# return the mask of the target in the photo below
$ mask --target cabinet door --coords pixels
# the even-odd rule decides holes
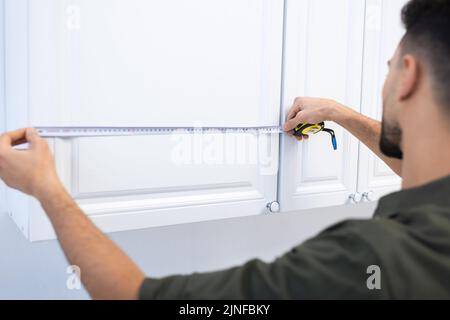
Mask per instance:
[[[9,116],[9,128],[26,125],[43,126],[238,126],[279,125],[283,26],[283,0],[163,0],[102,0],[40,1],[6,0],[6,34],[9,40],[8,59],[12,67],[7,76],[12,103],[7,108],[18,110]],[[268,202],[276,200],[278,145],[278,135],[255,136],[240,134],[230,135],[191,135],[58,139],[51,139],[60,176],[75,199],[104,231],[114,231],[264,213]],[[35,240],[52,236],[50,225],[42,213],[29,212],[29,236]],[[14,209],[21,205],[18,200],[10,205]],[[26,100],[17,96],[26,92]]]
[[[295,97],[302,96],[324,97],[334,99],[359,110],[362,66],[364,15],[364,1],[356,0],[291,0],[287,0],[287,6],[284,75],[283,107],[285,115],[290,108]],[[337,136],[338,150],[333,152],[329,134],[320,133],[311,137],[308,142],[300,142],[288,137],[282,137],[282,158],[280,189],[281,208],[285,211],[316,207],[338,205],[347,203],[350,194],[354,193],[356,189],[358,161],[358,142],[348,133],[333,123],[327,123],[327,126],[334,129]]]
[[[404,33],[404,29],[401,23],[401,18],[400,14],[402,7],[409,1],[405,0],[368,0],[366,11],[365,43],[364,58],[364,67],[362,105],[362,113],[370,117],[380,120],[382,119],[382,89],[388,70],[387,62],[391,59]],[[361,143],[360,154],[360,159],[358,187],[360,193],[370,192],[371,196],[370,200],[375,200],[384,195],[400,188],[401,180],[389,167],[365,146]]]

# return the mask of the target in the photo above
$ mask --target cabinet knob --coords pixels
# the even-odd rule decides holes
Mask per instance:
[[[280,210],[280,206],[278,202],[274,201],[275,202],[268,203],[266,206],[269,211],[269,212],[274,213],[278,213]]]
[[[356,192],[356,193],[351,194],[349,197],[350,200],[355,203],[360,203],[362,200],[362,195],[360,193]]]
[[[369,192],[364,192],[362,196],[366,201],[370,202],[374,201],[374,192],[372,191],[367,191]]]

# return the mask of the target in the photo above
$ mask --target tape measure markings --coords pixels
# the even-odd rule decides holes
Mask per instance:
[[[37,131],[42,137],[55,138],[97,137],[116,136],[158,135],[179,134],[187,134],[185,133],[198,134],[236,133],[243,134],[247,133],[258,134],[276,134],[285,133],[281,126],[230,127],[94,127],[90,126],[80,127],[61,127],[36,127]],[[335,134],[332,129],[325,128],[324,122],[317,124],[301,124],[292,131],[295,136],[302,136],[311,133],[315,134],[322,131],[329,133],[331,137],[333,149],[337,151],[337,143]]]
[[[194,133],[212,134],[217,133],[242,133],[265,134],[277,134],[285,132],[280,126],[261,126],[257,127],[35,127],[40,136],[49,138],[90,137],[113,136],[155,135],[163,135],[179,133],[179,134]]]

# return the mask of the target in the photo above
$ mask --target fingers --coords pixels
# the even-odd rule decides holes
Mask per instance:
[[[4,150],[12,147],[27,143],[32,147],[36,146],[42,139],[34,128],[23,128],[11,132],[7,132],[0,136],[0,148]]]
[[[19,146],[23,144],[27,143],[27,142],[26,138],[21,139],[17,140],[12,143],[12,146]]]
[[[304,103],[307,100],[304,98],[296,98],[294,101],[293,105],[289,112],[287,116],[287,122],[285,126],[285,131],[289,131],[294,129],[296,127],[301,123],[300,119],[301,115],[300,116]]]
[[[298,141],[309,140],[309,136],[308,135],[305,135],[301,136],[294,136]]]
[[[299,136],[294,135],[292,132],[286,132],[287,135],[294,138],[298,140],[298,141],[307,140],[309,139],[309,135],[305,135]]]
[[[30,143],[31,148],[34,148],[42,139],[39,135],[35,128],[27,128],[26,131],[26,140],[29,144]]]
[[[290,120],[294,118],[297,114],[297,113],[301,111],[306,99],[298,97],[294,100],[293,105],[290,110],[287,117],[287,120]]]
[[[297,126],[303,122],[302,120],[303,116],[301,111],[299,112],[298,112],[294,118],[290,119],[285,123],[284,128],[285,131],[290,131],[297,127]]]
[[[290,110],[287,116],[287,120],[290,120],[294,118],[301,109],[301,105],[297,104],[296,105],[294,101],[294,104],[292,108]]]
[[[11,147],[19,144],[26,140],[26,130],[27,129],[24,128],[13,131],[4,133],[0,138],[0,147],[3,148]]]

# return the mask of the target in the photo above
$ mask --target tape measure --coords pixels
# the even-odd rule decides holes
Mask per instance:
[[[100,137],[113,136],[159,135],[165,135],[177,133],[182,134],[188,133],[201,134],[241,133],[242,134],[248,133],[255,134],[277,134],[284,133],[283,127],[277,126],[266,126],[244,127],[105,127],[92,127],[88,126],[72,127],[35,127],[41,137],[54,138]],[[337,150],[336,138],[333,130],[325,128],[324,122],[317,124],[301,124],[293,130],[293,134],[297,136],[302,136],[313,133],[314,134],[322,131],[329,132],[332,136],[333,149]]]
[[[262,126],[258,127],[35,127],[41,137],[58,138],[94,137],[109,136],[125,136],[148,135],[165,135],[177,133],[184,134],[184,133],[207,134],[234,133],[272,134],[278,134],[284,132],[280,126]]]
[[[337,151],[337,142],[334,130],[326,128],[325,129],[325,124],[326,123],[323,122],[316,124],[306,124],[306,123],[298,125],[293,131],[295,136],[303,137],[304,136],[310,134],[316,134],[323,131],[329,133],[331,136],[333,149]]]

